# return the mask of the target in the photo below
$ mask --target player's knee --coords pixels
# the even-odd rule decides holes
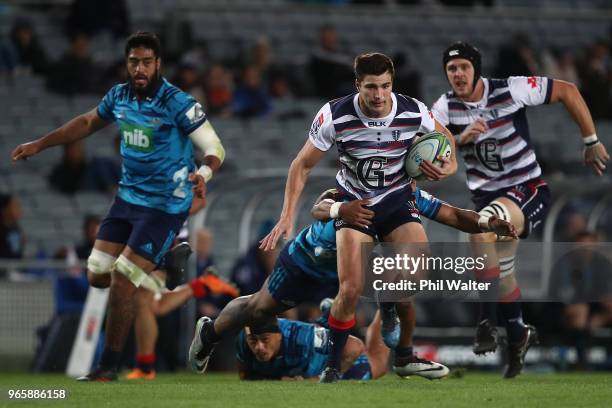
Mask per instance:
[[[273,312],[268,304],[262,300],[258,293],[257,293],[249,297],[246,306],[246,311],[249,316],[255,321],[260,321],[264,320],[273,314]]]
[[[89,271],[87,273],[87,278],[90,285],[95,288],[104,289],[109,287],[111,283],[111,274],[96,274]]]
[[[501,201],[495,200],[481,210],[478,214],[482,217],[488,218],[494,216],[500,219],[508,222],[513,224],[513,217],[511,216],[511,212],[507,205]],[[497,234],[491,232],[491,233],[476,234],[471,236],[472,242],[494,242],[498,240]]]
[[[116,262],[117,258],[105,252],[98,250],[94,248],[91,253],[87,261],[88,276],[102,275],[106,275],[110,274],[114,264]]]
[[[357,359],[360,355],[366,351],[365,347],[362,341],[356,338],[351,336],[348,340],[345,348],[344,357],[347,361],[351,362]]]
[[[489,217],[494,216],[507,222],[512,223],[512,219],[510,210],[506,204],[498,200],[494,200],[485,207],[480,211],[479,210],[479,215]]]
[[[113,287],[116,281],[118,285],[124,285],[127,283],[131,283],[133,287],[138,288],[146,278],[147,274],[144,270],[124,256],[125,255],[120,255],[117,259],[114,266],[116,273],[126,279],[113,279]]]

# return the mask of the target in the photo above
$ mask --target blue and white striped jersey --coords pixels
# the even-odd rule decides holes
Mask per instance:
[[[392,110],[386,118],[367,118],[358,106],[358,94],[355,93],[326,103],[316,115],[309,133],[309,138],[313,145],[323,151],[328,151],[335,143],[339,153],[339,159],[342,166],[336,177],[337,182],[340,189],[359,199],[370,199],[372,205],[378,203],[388,195],[396,191],[410,188],[410,177],[406,174],[404,166],[405,155],[413,142],[416,134],[420,132],[427,133],[435,130],[435,122],[433,116],[422,102],[404,95],[392,93]]]
[[[466,102],[458,98],[451,92],[442,95],[433,105],[432,111],[437,120],[447,127],[454,135],[458,135],[470,124],[479,118],[485,119],[489,129],[477,137],[473,142],[459,147],[467,168],[467,186],[475,194],[494,191],[519,184],[541,176],[541,170],[530,142],[530,137],[526,115],[526,106],[534,106],[549,103],[552,90],[552,80],[544,77],[510,77],[506,79],[483,79],[485,89],[483,98],[477,102]]]

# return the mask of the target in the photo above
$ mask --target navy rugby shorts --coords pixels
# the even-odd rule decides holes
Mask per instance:
[[[338,281],[323,281],[305,273],[291,258],[288,252],[288,244],[281,252],[277,260],[273,271],[268,278],[268,290],[275,300],[289,309],[303,302],[318,302],[327,297],[335,297],[338,291]]]
[[[534,179],[524,183],[514,186],[494,191],[478,193],[473,195],[472,200],[476,207],[476,211],[480,211],[491,202],[500,197],[505,197],[516,203],[523,213],[525,217],[525,222],[524,231],[519,238],[526,238],[536,228],[544,222],[550,206],[551,196],[547,183],[540,179]]]
[[[375,212],[372,224],[366,227],[363,227],[350,224],[338,218],[334,224],[336,231],[345,228],[355,229],[376,239],[381,239],[389,234],[401,225],[411,222],[421,223],[419,212],[414,201],[414,197],[410,185],[407,188],[391,193],[380,202],[367,208]],[[345,201],[351,201],[357,199],[339,187],[339,191],[344,191],[340,198]]]
[[[131,248],[134,252],[155,264],[158,265],[166,253],[172,246],[176,237],[189,213],[170,214],[160,210],[132,204],[120,198],[116,197],[108,213],[102,222],[96,239],[124,244]]]

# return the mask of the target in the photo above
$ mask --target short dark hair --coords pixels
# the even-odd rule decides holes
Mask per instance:
[[[393,62],[387,55],[375,52],[373,53],[366,53],[357,56],[354,61],[354,70],[355,76],[358,81],[362,80],[367,75],[381,75],[389,71],[393,79],[395,72]]]
[[[141,48],[151,49],[154,53],[156,58],[159,58],[161,55],[161,45],[158,37],[154,33],[150,32],[139,31],[129,36],[126,42],[125,49],[125,57],[127,58],[131,50],[135,48]]]

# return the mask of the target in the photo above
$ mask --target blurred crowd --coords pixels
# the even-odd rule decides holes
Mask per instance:
[[[287,101],[302,97],[332,98],[354,90],[352,68],[353,50],[347,48],[335,27],[327,25],[320,27],[316,42],[312,44],[311,54],[300,59],[302,66],[279,64],[275,59],[275,51],[270,42],[264,35],[253,39],[246,49],[237,45],[235,55],[225,60],[216,60],[210,57],[206,42],[194,37],[192,27],[186,22],[181,22],[174,35],[159,35],[164,43],[164,74],[171,82],[190,93],[206,106],[207,112],[213,116],[258,117],[303,115],[303,112],[286,111]],[[119,43],[131,30],[130,20],[124,2],[120,0],[105,2],[76,0],[70,10],[65,30],[70,46],[58,60],[51,60],[39,37],[35,26],[25,17],[17,18],[8,36],[0,45],[0,72],[16,74],[26,72],[44,76],[49,90],[63,94],[89,93],[101,95],[113,85],[126,80],[122,57],[103,66],[92,58],[91,38],[106,32]],[[602,38],[587,47],[571,49],[544,48],[536,49],[526,33],[515,33],[511,41],[500,47],[498,55],[486,58],[498,58],[493,72],[484,72],[486,76],[502,77],[513,75],[542,75],[574,82],[578,85],[596,119],[612,119],[612,63],[611,56],[612,25],[609,38]],[[410,60],[410,54],[393,55],[397,68],[396,91],[420,98],[422,67]]]

